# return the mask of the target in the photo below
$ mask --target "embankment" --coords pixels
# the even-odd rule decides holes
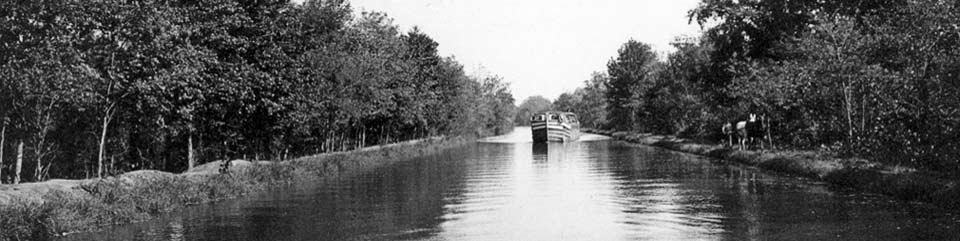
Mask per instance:
[[[89,231],[105,225],[140,221],[188,205],[233,198],[279,185],[286,185],[351,172],[371,169],[466,143],[469,139],[459,138],[432,138],[380,146],[370,147],[348,152],[329,153],[277,162],[236,160],[230,161],[229,167],[225,173],[221,173],[222,160],[208,163],[178,174],[151,170],[141,170],[101,179],[67,180],[58,179],[37,183],[29,183],[14,185],[0,185],[0,240],[39,240],[71,232]]]
[[[940,174],[906,168],[887,166],[857,158],[838,158],[811,151],[745,151],[737,150],[720,145],[704,144],[685,139],[668,136],[599,130],[584,130],[590,133],[607,135],[619,140],[711,157],[758,167],[764,169],[821,180],[837,186],[887,195],[903,200],[928,202],[947,209],[957,210],[960,206],[960,189],[958,181]]]

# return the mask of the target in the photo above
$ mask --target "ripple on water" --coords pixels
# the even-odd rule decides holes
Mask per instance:
[[[811,180],[771,175],[752,169],[714,163],[709,159],[636,145],[627,145],[588,136],[578,142],[537,145],[530,143],[529,129],[518,128],[513,134],[484,139],[479,143],[347,177],[333,178],[293,188],[281,189],[235,201],[191,207],[181,213],[149,222],[112,227],[102,232],[66,236],[62,240],[960,240],[960,220],[950,212],[920,204],[901,202],[884,197],[837,191]]]

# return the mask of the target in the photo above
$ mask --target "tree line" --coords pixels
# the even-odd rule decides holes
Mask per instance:
[[[741,119],[750,112],[765,115],[771,120],[773,140],[781,147],[824,150],[841,155],[861,157],[896,165],[960,174],[960,118],[960,25],[960,1],[908,0],[802,1],[798,0],[705,0],[689,12],[691,21],[699,23],[705,30],[698,38],[680,38],[672,44],[678,50],[666,56],[657,56],[647,44],[631,40],[622,45],[617,55],[609,61],[606,73],[598,74],[583,87],[558,99],[554,104],[560,108],[580,112],[581,116],[603,120],[593,125],[605,128],[640,131],[716,140],[720,138],[719,129],[723,122]]]
[[[0,181],[38,181],[50,178],[98,177],[138,169],[181,171],[203,162],[239,158],[274,160],[439,135],[489,135],[509,131],[512,126],[514,101],[506,83],[497,76],[468,76],[455,58],[438,56],[437,42],[416,28],[403,33],[386,14],[374,12],[355,13],[346,0],[310,0],[298,5],[285,0],[163,0],[129,1],[122,0],[62,1],[13,0],[0,2],[0,86]]]

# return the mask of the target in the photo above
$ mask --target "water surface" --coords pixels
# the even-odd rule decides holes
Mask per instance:
[[[385,167],[268,192],[231,201],[192,207],[149,222],[110,227],[100,232],[70,235],[62,240],[960,240],[960,219],[955,214],[923,204],[901,202],[884,197],[837,190],[808,179],[782,176],[696,156],[656,148],[621,143],[590,135],[578,142],[537,145],[530,142],[529,128],[519,128],[513,134],[486,139],[481,142]]]

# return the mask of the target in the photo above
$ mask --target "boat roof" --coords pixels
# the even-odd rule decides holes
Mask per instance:
[[[571,114],[576,115],[575,113],[571,112],[553,111],[545,111],[541,112],[537,112],[533,114],[535,115],[540,114]]]

